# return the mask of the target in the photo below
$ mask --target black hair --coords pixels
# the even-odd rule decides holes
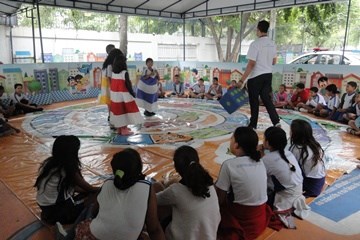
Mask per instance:
[[[39,174],[34,185],[39,191],[41,186],[41,181],[46,178],[47,179],[44,185],[44,191],[47,183],[53,175],[59,175],[60,177],[57,188],[59,192],[61,183],[65,191],[71,187],[75,187],[75,177],[77,173],[81,175],[81,163],[79,159],[78,154],[80,147],[80,141],[78,137],[71,135],[63,135],[56,138],[53,145],[52,152],[52,156],[46,159],[41,165],[39,169],[40,174]],[[61,171],[65,171],[65,176],[61,177]]]
[[[304,89],[305,87],[304,83],[298,83],[297,82],[296,87],[300,89]]]
[[[134,185],[138,180],[144,180],[145,176],[142,172],[142,163],[141,158],[139,154],[135,149],[127,148],[115,154],[114,155],[111,162],[111,166],[113,171],[114,177],[114,183],[115,187],[121,190],[127,189]]]
[[[106,46],[106,53],[109,54],[114,48],[115,50],[115,45],[111,44],[110,44]]]
[[[118,49],[114,49],[111,53],[115,51],[117,53],[112,64],[112,71],[117,74],[123,71],[123,70],[127,70],[126,58],[119,49],[119,51],[116,51]]]
[[[4,91],[4,88],[1,84],[0,86],[0,90]]]
[[[112,50],[107,57],[104,62],[102,68],[104,70],[110,65],[112,65],[114,61],[116,56],[119,55],[124,55],[121,50],[115,48],[115,49]]]
[[[74,78],[75,81],[78,82],[80,81],[78,80],[80,80],[84,77],[80,74],[77,74]]]
[[[179,75],[177,74],[175,75],[173,76],[175,77],[179,77]]]
[[[321,77],[318,79],[318,84],[321,82],[328,82],[328,78],[325,76]]]
[[[257,26],[258,30],[263,33],[267,33],[270,25],[268,21],[263,20],[259,22]]]
[[[213,77],[213,82],[214,80],[218,81],[218,77]]]
[[[326,86],[325,90],[330,92],[334,94],[336,94],[340,92],[337,90],[337,86],[335,84],[331,84],[327,86]]]
[[[75,80],[74,76],[69,76],[67,79],[68,82],[72,81],[70,80]]]
[[[213,185],[213,179],[208,172],[204,169],[200,163],[197,151],[193,148],[189,146],[184,145],[176,149],[173,157],[175,168],[182,178],[181,182],[189,188],[194,196],[203,197],[201,198],[206,198],[210,197],[209,186]]]
[[[198,70],[194,68],[195,69],[190,70],[193,72],[197,75],[198,74]]]
[[[199,78],[199,82],[200,81],[204,82],[204,79],[203,78]]]
[[[151,61],[153,62],[153,59],[151,58],[147,58],[146,60],[146,64]]]
[[[265,136],[265,140],[267,140],[269,144],[273,149],[278,151],[282,159],[286,161],[290,167],[290,170],[294,172],[296,171],[296,169],[294,165],[290,163],[285,154],[285,148],[287,144],[287,141],[286,132],[282,129],[278,127],[268,127],[270,128],[266,129],[264,134]]]
[[[313,135],[313,131],[310,124],[306,121],[301,119],[294,119],[291,124],[291,144],[290,149],[296,146],[300,148],[300,159],[298,159],[302,166],[304,165],[309,155],[307,148],[308,146],[313,153],[312,161],[313,163],[312,167],[316,166],[319,161],[324,161],[322,160],[324,152],[320,144],[315,139]]]
[[[353,88],[357,88],[357,83],[353,81],[351,81],[346,84],[349,85],[353,87]]]
[[[19,86],[23,87],[21,86],[24,86],[20,83],[16,83],[15,85],[14,83],[14,89],[15,89]]]
[[[311,91],[315,93],[318,93],[318,88],[316,87],[311,87],[310,90]]]
[[[245,153],[245,155],[249,157],[257,162],[259,162],[261,157],[260,153],[257,149],[259,139],[257,133],[250,127],[238,127],[234,132],[234,138],[236,142],[242,149]]]
[[[286,85],[284,84],[280,84],[280,87],[284,87],[285,91],[286,89]]]

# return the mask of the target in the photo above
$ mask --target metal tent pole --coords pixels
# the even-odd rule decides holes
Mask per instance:
[[[346,23],[345,33],[343,45],[342,61],[343,64],[344,62],[344,56],[345,50],[347,39],[349,24],[350,13],[351,5],[351,0],[349,0],[348,3],[348,9]]]
[[[42,63],[44,63],[44,59],[43,44],[42,34],[41,25],[41,21],[39,7],[39,0],[37,0],[36,4],[37,6],[37,13],[38,19],[39,35],[40,39],[41,55]]]
[[[12,25],[11,21],[12,21],[11,15],[10,15],[6,17],[10,18],[9,19],[10,31],[10,41],[11,57],[11,61],[13,65],[14,63],[14,59],[13,44],[13,40],[12,29]]]
[[[185,29],[185,17],[183,20],[183,61],[187,60],[186,59],[185,53],[185,49],[186,45],[184,44],[186,44]]]
[[[33,9],[31,9],[31,17],[32,31],[33,45],[33,49],[34,63],[36,63],[36,52],[35,37],[35,31],[34,22],[34,18]]]

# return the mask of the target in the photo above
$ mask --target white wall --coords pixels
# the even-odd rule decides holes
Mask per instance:
[[[42,29],[44,53],[62,54],[64,48],[72,48],[86,54],[91,52],[95,53],[105,53],[105,49],[106,45],[111,43],[119,48],[119,33],[115,32],[98,32],[94,31],[55,29]],[[177,36],[173,35],[134,34],[128,33],[128,55],[134,56],[134,53],[142,52],[144,61],[149,56],[155,60],[183,60],[183,39],[182,35]],[[186,37],[186,47],[187,45],[186,55],[189,61],[196,61],[217,62],[217,54],[215,45],[212,38],[191,37]],[[31,28],[17,27],[13,29],[13,48],[15,55],[15,51],[28,51],[32,54],[33,50],[32,43],[32,33]],[[35,30],[36,39],[36,53],[37,59],[41,59],[41,53],[38,29]],[[4,58],[3,63],[11,63],[10,54],[10,47],[5,44],[5,49],[0,48],[0,53],[8,54],[9,58]],[[1,41],[10,42],[9,32],[3,33],[0,25],[0,32],[1,36],[7,36],[0,38]],[[248,44],[242,46],[242,54],[246,54],[248,48]],[[224,41],[223,50],[226,50]]]

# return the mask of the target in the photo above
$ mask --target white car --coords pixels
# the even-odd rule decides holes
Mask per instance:
[[[344,59],[343,56],[343,52],[341,51],[317,51],[319,52],[315,52],[304,54],[294,59],[287,64],[324,64],[345,65],[360,65],[360,55],[357,55],[349,52],[345,52],[344,55]]]

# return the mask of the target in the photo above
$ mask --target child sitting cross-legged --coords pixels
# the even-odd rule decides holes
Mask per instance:
[[[311,126],[307,121],[300,119],[294,119],[291,124],[291,145],[289,150],[293,153],[295,157],[298,161],[304,178],[303,183],[303,193],[305,197],[314,197],[318,196],[321,192],[325,182],[325,178],[326,174],[325,165],[323,160],[324,152],[320,144],[315,140]]]
[[[171,219],[170,223],[163,221],[165,229],[165,235],[167,239],[178,240],[184,239],[191,240],[203,239],[212,240],[217,240],[217,230],[220,219],[220,215],[217,197],[212,178],[206,170],[201,165],[197,151],[193,148],[189,146],[180,146],[175,152],[173,157],[175,169],[181,177],[181,181],[172,184],[168,187],[157,193],[157,200],[159,208],[167,207],[171,208]],[[166,215],[160,216],[163,220],[168,219]]]
[[[314,113],[316,116],[327,117],[328,119],[332,119],[331,118],[336,111],[339,105],[339,98],[337,94],[339,93],[335,84],[331,84],[326,87],[326,93],[329,98],[327,104],[327,105],[322,104],[318,104],[318,105],[314,111]]]
[[[349,112],[351,112],[355,103],[356,96],[356,92],[357,84],[356,82],[351,81],[347,83],[346,88],[346,93],[343,94],[340,101],[339,106],[335,113],[333,115],[331,119],[335,121],[347,123],[348,120],[343,118],[344,113]]]
[[[356,113],[349,113],[346,115],[349,120],[348,125],[350,126],[347,128],[347,132],[353,135],[360,136],[360,95],[359,93],[356,97],[356,103],[355,101],[354,112]]]
[[[233,134],[230,141],[230,151],[235,155],[234,158],[224,161],[221,167],[216,186],[221,212],[221,222],[219,228],[219,235],[220,239],[255,239],[265,230],[269,223],[272,213],[271,209],[266,203],[268,199],[267,194],[267,182],[266,169],[263,162],[260,159],[260,153],[257,149],[258,143],[258,137],[255,131],[249,127],[238,127]]]
[[[281,108],[285,107],[288,103],[287,100],[288,96],[286,92],[286,86],[285,84],[281,84],[279,88],[279,90],[276,94],[276,100],[274,104],[276,108]]]
[[[304,112],[313,113],[318,105],[318,104],[325,105],[326,105],[326,102],[323,96],[319,93],[318,92],[318,88],[316,87],[311,87],[310,90],[310,97],[306,103],[305,104],[301,102],[302,103],[298,103],[297,107],[299,111]]]
[[[117,239],[138,240],[145,226],[150,239],[163,240],[165,239],[162,229],[157,216],[157,206],[155,193],[150,182],[144,180],[145,176],[142,173],[142,162],[139,153],[133,149],[128,148],[115,154],[111,162],[114,179],[106,181],[103,185],[97,198],[98,208],[98,215],[93,219],[88,219],[77,225],[76,232],[76,239],[81,240],[85,239],[89,240],[104,239]]]
[[[276,127],[269,127],[264,134],[265,137],[263,145],[265,149],[269,151],[264,156],[262,160],[265,165],[268,178],[269,205],[272,206],[274,211],[287,228],[295,228],[295,225],[291,216],[293,213],[302,218],[306,217],[309,213],[310,209],[306,204],[303,194],[303,178],[301,169],[294,155],[289,151],[285,150],[287,143],[287,139],[285,131],[283,129]]]

